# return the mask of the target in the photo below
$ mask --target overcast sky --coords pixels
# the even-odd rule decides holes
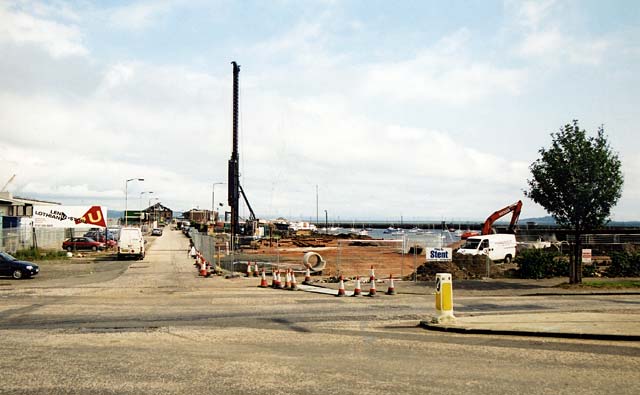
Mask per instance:
[[[591,135],[603,124],[613,149],[620,154],[625,180],[622,198],[613,211],[613,220],[640,220],[640,149],[636,125],[640,124],[640,2],[636,1],[311,1],[210,1],[206,0],[37,2],[0,0],[0,187],[16,173],[8,189],[16,195],[71,204],[99,204],[123,210],[126,178],[145,178],[128,183],[129,209],[137,209],[154,197],[175,211],[212,207],[212,183],[226,182],[231,146],[232,60],[241,64],[240,179],[258,218],[315,218],[317,184],[320,216],[344,221],[374,219],[394,221],[418,219],[482,220],[494,211],[520,199],[524,200],[523,217],[544,216],[546,211],[523,196],[530,165],[551,142],[550,134],[575,118]],[[226,185],[215,186],[215,201],[226,202]]]

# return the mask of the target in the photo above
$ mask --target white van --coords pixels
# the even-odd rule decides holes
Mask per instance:
[[[466,242],[458,251],[458,253],[468,255],[477,255],[484,254],[488,255],[491,260],[496,261],[502,261],[509,264],[516,255],[516,242],[515,235],[511,234],[493,234],[491,235],[482,235],[469,237]]]
[[[139,259],[143,259],[145,255],[145,245],[143,236],[140,228],[132,227],[124,227],[120,229],[118,241],[118,251],[117,256],[118,260],[125,256],[134,256]]]

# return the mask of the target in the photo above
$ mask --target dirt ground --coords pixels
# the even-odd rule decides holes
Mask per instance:
[[[460,262],[446,263],[428,263],[422,249],[410,249],[408,253],[402,253],[402,243],[385,240],[377,240],[364,237],[351,237],[353,238],[324,236],[316,238],[302,238],[282,239],[276,244],[265,241],[255,249],[244,250],[244,259],[248,260],[277,262],[282,267],[293,267],[303,271],[302,259],[305,252],[315,252],[321,255],[327,264],[321,275],[328,277],[343,275],[347,278],[358,276],[368,279],[372,266],[375,271],[376,278],[383,279],[392,276],[396,278],[413,279],[417,272],[418,280],[433,280],[435,273],[444,272],[452,273],[455,279],[471,279],[487,277],[506,277],[515,266],[490,263],[488,267],[485,259],[460,259]]]

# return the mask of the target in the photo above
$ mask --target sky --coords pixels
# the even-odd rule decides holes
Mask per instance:
[[[242,1],[220,0],[94,1],[0,1],[0,187],[15,174],[7,189],[15,195],[75,205],[102,205],[119,211],[125,207],[125,188],[129,210],[159,202],[177,212],[227,203],[225,182],[232,145],[232,60],[240,64],[240,181],[258,218],[323,219],[348,221],[379,220],[484,220],[490,213],[521,199],[524,203],[521,218],[545,216],[547,211],[524,196],[531,165],[551,142],[551,134],[576,118],[592,136],[602,124],[612,149],[620,156],[625,181],[622,197],[611,213],[614,220],[640,220],[640,144],[634,126],[640,124],[640,2],[634,1],[394,1],[304,0]]]

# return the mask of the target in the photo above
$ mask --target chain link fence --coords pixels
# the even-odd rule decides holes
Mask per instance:
[[[0,250],[15,253],[16,251],[34,248],[53,250],[57,250],[62,248],[62,244],[65,239],[76,235],[80,235],[87,230],[80,231],[71,229],[43,228],[24,227],[0,229]]]

